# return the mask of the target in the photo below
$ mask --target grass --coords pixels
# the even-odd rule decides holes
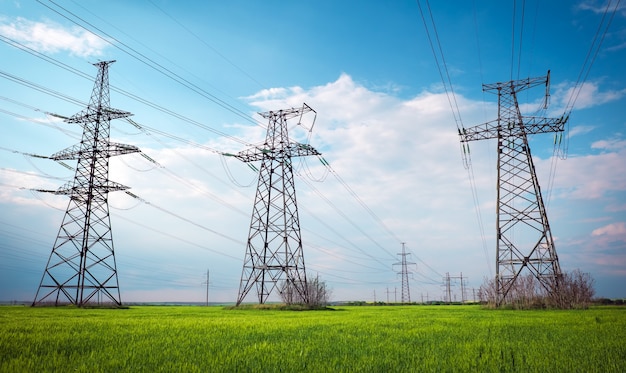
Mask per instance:
[[[626,366],[626,307],[598,307],[582,311],[543,310],[533,311],[485,310],[475,306],[338,307],[334,310],[299,312],[274,309],[253,309],[231,310],[215,307],[173,306],[140,306],[121,309],[0,307],[0,372],[35,372],[58,371],[95,372],[237,372],[381,372],[386,371],[457,372],[619,372]]]

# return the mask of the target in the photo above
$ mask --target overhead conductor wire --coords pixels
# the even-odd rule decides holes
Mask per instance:
[[[427,19],[420,0],[416,0],[429,42],[444,89],[452,113],[455,121],[458,134],[462,133],[464,126],[445,59],[445,58],[430,5],[428,0],[425,0],[429,18]],[[474,173],[472,168],[469,144],[465,143],[461,143],[461,153],[464,167],[468,172],[468,177],[470,182],[473,200],[481,237],[485,257],[491,278],[493,274],[488,254],[485,232],[480,211],[480,207]],[[432,24],[432,28],[436,41],[436,48],[431,35],[429,24]],[[446,72],[444,77],[443,70]]]

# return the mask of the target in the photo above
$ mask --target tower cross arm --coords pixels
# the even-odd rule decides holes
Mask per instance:
[[[233,156],[244,162],[248,162],[257,161],[269,158],[282,159],[282,158],[302,156],[317,155],[321,155],[321,153],[311,146],[307,144],[303,144],[295,142],[291,142],[285,146],[277,148],[273,148],[266,145],[253,147],[242,151]]]
[[[139,148],[133,145],[122,144],[118,143],[109,142],[108,148],[104,151],[98,150],[99,156],[108,157],[132,153],[141,152]],[[86,150],[81,144],[77,144],[70,147],[60,151],[50,156],[50,159],[55,160],[70,160],[79,159]]]
[[[282,117],[286,120],[299,116],[301,116],[306,113],[311,112],[316,112],[310,106],[303,102],[303,106],[300,108],[294,108],[284,109],[277,111],[259,112],[258,114],[267,119],[274,117]]]
[[[93,185],[91,189],[87,186],[83,186],[77,185],[72,181],[68,182],[60,187],[56,191],[42,190],[38,191],[52,193],[58,195],[85,195],[96,189],[103,193],[113,192],[118,191],[123,191],[129,189],[129,187],[119,183],[108,180],[102,185]]]
[[[557,118],[531,117],[523,117],[524,121],[522,125],[514,122],[508,123],[502,120],[495,120],[472,127],[468,128],[459,129],[460,142],[465,142],[489,139],[497,138],[502,135],[502,131],[506,131],[506,135],[518,135],[522,133],[529,134],[536,134],[558,132],[562,132],[569,117],[564,115]]]
[[[518,92],[538,86],[548,84],[549,80],[549,75],[547,76],[537,77],[514,81],[500,82],[495,83],[483,84],[483,92],[492,92],[502,94],[510,94],[513,92],[519,93]]]
[[[137,146],[125,144],[110,142],[109,143],[108,156],[112,156],[128,154],[132,153],[141,152],[141,151]]]
[[[70,124],[75,123],[79,124],[84,123],[90,123],[99,122],[102,120],[112,120],[116,119],[125,118],[133,115],[132,113],[121,110],[116,109],[107,107],[97,108],[88,107],[87,109],[80,112],[76,114],[69,118],[65,119],[65,122]]]

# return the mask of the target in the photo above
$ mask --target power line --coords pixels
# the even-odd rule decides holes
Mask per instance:
[[[111,85],[110,89],[145,105],[195,126],[224,137],[244,145],[250,145],[244,141],[178,113],[172,110],[150,101],[132,93],[117,87]],[[13,39],[0,35],[0,40],[12,46],[22,50],[34,56],[83,78],[90,79],[89,75],[62,62],[39,52]],[[20,84],[61,99],[81,107],[85,107],[86,103],[61,93],[5,72],[0,72],[5,78]]]
[[[145,134],[153,138],[163,145],[166,145],[153,136],[152,132],[171,139],[202,149],[218,154],[225,154],[220,151],[168,133],[139,123],[129,118],[124,119]],[[213,194],[207,192],[188,182],[182,177],[171,170],[166,169],[150,158],[143,153],[140,154],[150,162],[159,166],[158,169],[174,179],[194,189],[199,190],[203,193],[207,193],[213,199],[236,211],[241,214],[245,213],[229,204]],[[363,201],[325,160],[322,159],[322,163],[335,175],[342,185],[350,194],[374,219],[378,223],[392,235],[394,234],[389,230],[375,213]],[[309,187],[324,200],[353,226],[372,241],[378,247],[393,257],[384,247],[363,230],[332,202],[320,192],[301,175],[296,172]],[[348,241],[353,247],[381,265],[387,267],[380,260],[362,249],[360,246]],[[345,238],[345,236],[336,231],[321,219],[316,218],[319,222],[323,224],[335,234],[339,237]],[[204,170],[204,169],[193,162],[187,157],[174,150],[178,155],[182,157],[187,161]],[[41,109],[25,104],[19,103],[23,106],[39,112],[46,112]],[[33,155],[25,152],[14,151],[22,154]]]
[[[432,13],[429,2],[428,0],[426,2],[430,22],[432,25],[433,33],[435,37],[436,47],[435,46],[432,39],[429,24],[424,13],[420,0],[416,0],[425,29],[427,36],[436,64],[443,86],[447,98],[458,129],[464,128],[460,113],[460,112],[447,66],[434,19]],[[445,73],[445,78],[442,70],[442,66]]]
[[[342,185],[350,194],[368,213],[376,221],[395,239],[399,242],[401,241],[382,221],[362,200],[332,168],[328,167],[328,168]],[[211,131],[244,144],[245,142],[230,136],[221,132],[217,132],[211,128],[207,128],[199,123],[186,118],[145,100],[128,92],[111,87],[112,89],[134,99],[191,123]],[[220,153],[217,150],[208,148],[202,145],[159,130],[142,125],[145,129],[184,143],[211,151],[215,153]],[[57,62],[57,65],[67,69],[72,72],[77,73],[82,76],[82,74],[76,70],[66,65]],[[136,122],[128,119],[130,123],[137,126]],[[392,257],[394,255],[388,252],[386,252]],[[31,52],[38,53],[36,51]]]
[[[573,91],[570,95],[564,112],[568,115],[572,110],[593,65],[597,57],[599,51],[617,10],[619,9],[620,0],[615,1],[613,9],[609,15],[609,11],[614,0],[609,0],[606,5],[604,12],[586,56],[580,71]],[[605,22],[607,15],[609,16],[605,24]]]
[[[213,102],[230,112],[258,126],[258,123],[250,118],[248,114],[221,99],[176,73],[150,58],[99,28],[62,6],[51,0],[48,1],[61,10],[55,9],[48,5],[44,4],[41,0],[37,0],[37,2],[71,22],[91,33],[102,40],[156,71],[178,83],[212,102]],[[91,31],[95,29],[98,33]],[[87,26],[91,27],[90,30]]]
[[[444,54],[438,34],[435,21],[428,0],[425,1],[428,9],[429,21],[428,21],[422,8],[420,0],[416,0],[431,49],[444,89],[452,113],[455,121],[457,130],[460,137],[464,129],[464,126],[461,115],[451,81]],[[477,189],[471,163],[471,156],[469,148],[469,144],[461,143],[461,153],[463,164],[468,173],[476,215],[477,217],[482,244],[486,259],[488,262],[486,239],[481,215]],[[482,63],[480,57],[480,45],[478,37],[478,23],[476,19],[476,14],[474,9],[474,22],[477,42],[477,46],[479,50],[479,60],[481,71],[481,81],[482,79]],[[431,35],[431,26],[436,40],[436,48]],[[488,264],[489,271],[491,272],[491,266]],[[445,77],[442,71],[442,67],[445,72]],[[449,85],[450,90],[446,89]]]
[[[249,74],[231,60],[221,53],[215,48],[187,27],[183,23],[179,21],[169,13],[162,8],[157,5],[154,1],[148,0],[152,5],[164,14],[191,35],[211,50],[229,64],[258,85],[260,87],[266,89],[266,87],[256,79]]]

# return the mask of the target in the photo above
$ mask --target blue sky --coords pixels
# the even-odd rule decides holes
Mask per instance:
[[[455,121],[430,43],[418,4],[427,12],[427,2],[275,1],[184,2],[157,0],[117,1],[0,1],[0,130],[0,300],[33,300],[67,204],[67,197],[32,192],[27,189],[56,189],[74,176],[72,171],[55,162],[14,152],[49,155],[79,142],[80,129],[45,112],[71,116],[84,108],[77,102],[88,102],[97,70],[90,64],[102,60],[117,60],[110,68],[111,106],[134,113],[133,120],[154,130],[148,134],[121,120],[112,122],[112,140],[139,146],[159,167],[138,154],[111,159],[110,179],[129,186],[149,205],[120,192],[110,194],[111,215],[122,301],[204,301],[206,273],[209,269],[211,301],[236,301],[257,177],[245,164],[218,155],[216,151],[236,152],[263,139],[265,122],[257,112],[309,105],[317,111],[310,143],[322,152],[335,174],[313,157],[297,164],[296,184],[307,270],[328,282],[335,299],[384,300],[402,287],[397,264],[402,241],[411,253],[411,300],[442,299],[444,274],[464,277],[467,289],[474,289],[495,272],[496,143],[488,141],[470,143],[473,180],[463,165]],[[566,272],[579,268],[595,277],[597,296],[625,297],[626,270],[626,123],[623,115],[626,102],[626,7],[619,5],[594,59],[586,60],[595,37],[607,5],[605,1],[529,2],[473,1],[433,2],[430,7],[463,124],[468,127],[497,118],[496,96],[482,92],[481,84],[545,75],[551,69],[550,116],[562,116],[573,88],[580,92],[569,117],[567,159],[554,158],[554,135],[531,136],[531,145],[561,265]],[[533,111],[546,93],[539,87],[520,96],[523,109]],[[304,142],[309,134],[295,125],[289,134]],[[460,284],[457,279],[453,291],[460,300]]]

